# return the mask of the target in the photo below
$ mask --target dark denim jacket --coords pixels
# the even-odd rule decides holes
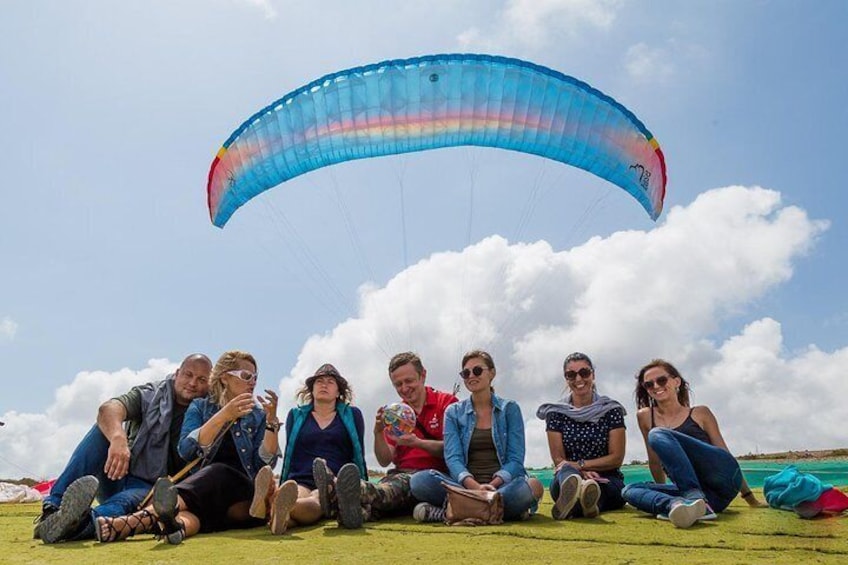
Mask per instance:
[[[249,477],[254,478],[260,468],[266,464],[275,467],[281,451],[272,454],[267,452],[262,445],[265,433],[266,417],[264,412],[260,407],[255,407],[251,413],[236,420],[227,432],[232,435],[243,469]],[[221,443],[220,439],[209,446],[201,446],[198,441],[200,427],[222,408],[208,397],[193,400],[186,412],[180,436],[179,453],[187,462],[201,456],[209,462],[213,459]]]

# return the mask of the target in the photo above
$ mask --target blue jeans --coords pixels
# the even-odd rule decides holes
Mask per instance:
[[[652,428],[648,435],[648,445],[658,456],[672,484],[662,484],[646,482],[627,485],[622,492],[624,499],[634,507],[652,514],[668,514],[673,501],[681,499],[690,500],[704,498],[714,512],[722,512],[737,495],[741,486],[742,472],[735,458],[727,451],[668,428]]]
[[[462,488],[462,486],[444,473],[434,470],[421,470],[412,475],[410,482],[412,495],[417,499],[440,507],[444,506],[446,499],[446,491],[441,483],[444,482]],[[503,498],[504,506],[504,520],[510,520],[520,519],[526,510],[535,510],[537,503],[526,477],[519,476],[497,489]]]
[[[609,482],[597,482],[600,489],[600,497],[598,503],[598,508],[600,512],[619,509],[623,507],[625,503],[621,493],[624,484],[622,479],[612,475],[612,477],[606,477]],[[560,486],[567,477],[574,474],[581,476],[580,470],[565,464],[555,475],[550,485],[550,493],[553,500],[556,501],[560,492]],[[577,504],[572,511],[571,515],[577,517],[582,517],[582,508]]]
[[[67,488],[73,481],[83,476],[90,475],[97,477],[99,484],[97,499],[101,504],[91,511],[94,519],[100,516],[109,517],[133,513],[152,487],[150,483],[129,474],[122,479],[114,481],[105,476],[104,469],[110,443],[95,424],[77,446],[65,468],[54,484],[44,502],[58,507]]]

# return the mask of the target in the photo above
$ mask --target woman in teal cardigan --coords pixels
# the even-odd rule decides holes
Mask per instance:
[[[358,495],[359,479],[368,479],[364,455],[364,421],[359,409],[350,405],[352,391],[346,380],[333,365],[324,364],[307,381],[298,394],[300,405],[290,410],[286,422],[286,445],[279,489],[274,489],[270,467],[257,477],[254,502],[251,509],[253,515],[259,517],[269,514],[272,533],[281,534],[289,527],[309,525],[332,513],[332,499],[334,494],[343,495]]]

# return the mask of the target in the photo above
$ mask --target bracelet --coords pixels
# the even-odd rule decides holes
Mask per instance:
[[[265,428],[268,431],[274,432],[274,433],[278,432],[281,426],[280,421],[275,421],[277,422],[267,422]]]
[[[747,491],[743,493],[740,493],[740,495],[743,499],[747,498],[753,494],[754,493],[750,490]]]

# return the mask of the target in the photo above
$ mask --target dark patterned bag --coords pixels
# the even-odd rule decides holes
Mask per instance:
[[[446,483],[442,483],[447,492],[447,505],[445,515],[445,523],[449,525],[475,526],[482,525],[495,525],[503,523],[504,508],[502,496],[499,492],[491,491],[471,490],[451,485]]]

